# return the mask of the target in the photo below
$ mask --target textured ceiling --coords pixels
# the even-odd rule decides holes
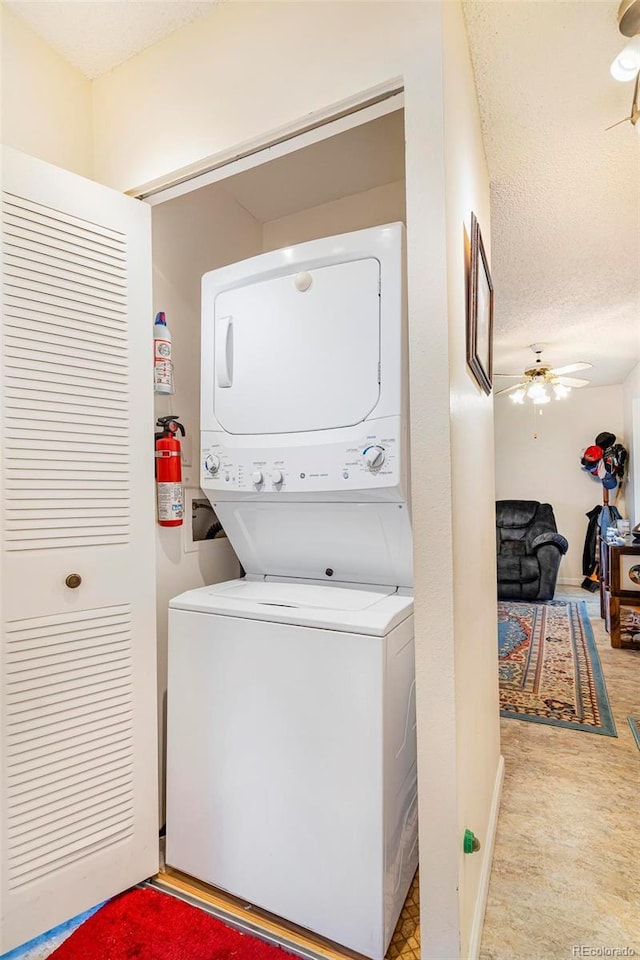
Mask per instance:
[[[640,350],[640,137],[628,122],[606,133],[605,127],[630,113],[631,85],[613,82],[607,68],[624,43],[616,25],[617,0],[466,0],[464,7],[478,92],[492,194],[492,271],[495,287],[495,370],[517,373],[530,363],[529,343],[546,342],[545,358],[556,366],[579,359],[595,363],[587,375],[594,384],[620,382],[636,361]],[[96,77],[210,10],[221,0],[73,0],[3,0],[65,57],[89,77]],[[290,207],[300,206],[303,199],[292,193],[308,190],[303,183],[275,181],[264,195],[257,174],[242,183],[242,202],[262,220],[281,207],[291,189]],[[388,156],[379,159],[389,172],[371,171],[373,183],[395,178],[390,138]],[[320,177],[316,194],[329,197],[335,190]],[[350,192],[348,184],[341,184],[337,194]],[[361,184],[361,163],[349,167],[358,170]],[[332,169],[329,157],[322,169]]]
[[[202,0],[195,2],[188,0],[64,0],[3,0],[6,4],[69,62],[90,78],[96,78],[193,20],[211,11],[220,0]]]
[[[511,0],[500,2],[469,0],[464,5],[480,107],[491,184],[492,274],[495,286],[495,371],[520,372],[532,359],[529,343],[546,342],[545,358],[557,365],[583,359],[594,363],[594,369],[584,374],[594,385],[621,382],[637,360],[640,343],[640,135],[628,122],[606,133],[605,127],[629,115],[633,85],[617,83],[609,75],[609,64],[626,42],[616,29],[617,0],[578,2]]]

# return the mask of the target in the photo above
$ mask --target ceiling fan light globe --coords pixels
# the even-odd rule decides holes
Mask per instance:
[[[617,59],[612,62],[610,69],[610,73],[613,79],[619,82],[630,82],[634,80],[636,72],[630,69],[626,69]]]
[[[620,52],[611,64],[610,69],[611,76],[616,80],[620,82],[629,82],[635,80],[640,68],[640,37],[634,37]]]
[[[535,403],[536,400],[547,396],[547,392],[544,383],[534,381],[527,387],[527,394]]]
[[[513,403],[517,404],[522,405],[526,396],[526,390],[522,387],[510,393],[510,398]]]
[[[545,393],[543,395],[537,396],[532,398],[534,404],[537,405],[547,404],[551,401],[551,397]]]
[[[571,391],[571,387],[565,385],[561,383],[553,383],[552,385],[554,394],[556,399],[560,400],[568,397]]]

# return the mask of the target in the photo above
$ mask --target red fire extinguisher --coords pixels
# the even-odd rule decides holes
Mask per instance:
[[[184,516],[184,505],[181,470],[181,451],[180,442],[177,436],[179,430],[183,437],[185,433],[183,425],[173,416],[158,418],[156,426],[160,428],[160,432],[155,432],[155,446],[158,523],[162,526],[171,527],[182,525]]]

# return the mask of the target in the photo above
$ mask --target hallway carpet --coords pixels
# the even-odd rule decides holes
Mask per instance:
[[[637,745],[640,750],[640,719],[637,717],[629,716],[627,719]]]
[[[286,960],[291,956],[280,948],[234,930],[204,911],[195,908],[169,895],[147,888],[135,888],[111,900],[77,929],[51,956],[52,960]]]
[[[547,603],[502,601],[498,605],[499,675],[501,716],[556,726],[613,737],[617,735],[593,632],[585,604],[556,599]]]

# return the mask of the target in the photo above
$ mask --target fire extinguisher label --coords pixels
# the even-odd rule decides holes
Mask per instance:
[[[184,516],[184,508],[182,484],[174,482],[159,482],[157,486],[158,519],[160,522],[165,521],[174,521],[178,520],[182,521]]]

